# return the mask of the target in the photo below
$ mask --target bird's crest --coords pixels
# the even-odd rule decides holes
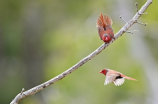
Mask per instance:
[[[103,27],[104,28],[109,25],[113,25],[111,24],[113,23],[111,18],[108,16],[107,15],[103,16],[102,12],[97,20],[97,24],[96,22],[97,27]]]

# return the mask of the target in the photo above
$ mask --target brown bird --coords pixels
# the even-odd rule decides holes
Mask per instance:
[[[97,20],[96,25],[97,29],[98,27],[98,31],[101,41],[102,39],[105,43],[109,43],[112,39],[115,39],[114,36],[113,30],[111,26],[112,26],[112,22],[113,23],[111,18],[108,16],[107,15],[103,16],[102,12],[101,14]]]
[[[125,79],[137,81],[136,79],[128,77],[129,76],[126,76],[119,72],[112,70],[108,69],[104,69],[99,72],[103,74],[107,77],[106,78],[104,84],[105,85],[106,85],[112,82],[117,86],[122,85],[124,83]]]

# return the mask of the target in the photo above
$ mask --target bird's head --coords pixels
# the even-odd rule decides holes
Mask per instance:
[[[111,40],[108,34],[105,33],[102,38],[104,42],[108,42],[111,41]]]
[[[105,75],[107,74],[108,70],[106,69],[104,69],[99,72]]]

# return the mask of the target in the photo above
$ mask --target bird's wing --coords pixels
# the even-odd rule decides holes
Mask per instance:
[[[104,29],[101,27],[97,27],[98,29],[98,33],[101,40],[102,40],[102,36],[103,34],[102,33]]]
[[[117,79],[114,81],[113,81],[116,87],[117,86],[122,85],[124,83],[125,79],[123,77],[118,79]]]
[[[106,85],[114,81],[115,80],[117,75],[116,74],[112,74],[107,76],[106,76],[105,80],[104,85]]]
[[[114,70],[108,69],[107,77],[109,75],[113,75],[117,77],[118,76],[122,75],[123,74]]]

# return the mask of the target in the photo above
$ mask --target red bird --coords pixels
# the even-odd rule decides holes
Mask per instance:
[[[99,72],[103,74],[107,77],[106,78],[104,84],[105,85],[106,85],[112,82],[117,86],[122,85],[124,83],[125,79],[125,78],[129,80],[133,80],[138,81],[136,79],[128,77],[129,76],[126,76],[119,72],[112,70],[108,69],[104,69]]]
[[[106,15],[104,16],[103,16],[102,12],[101,14],[97,20],[96,26],[97,25],[96,27],[98,27],[98,31],[101,41],[102,39],[105,43],[109,43],[112,39],[115,39],[114,36],[113,30],[111,26],[113,22],[112,21],[110,17]]]

